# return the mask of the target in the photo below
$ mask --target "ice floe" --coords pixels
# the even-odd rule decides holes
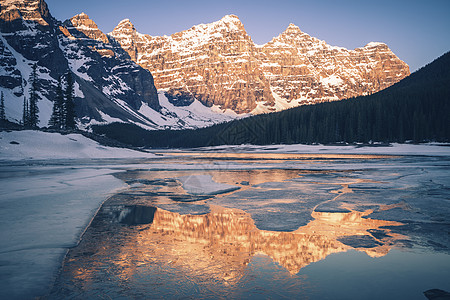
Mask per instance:
[[[214,181],[211,175],[191,175],[187,176],[184,176],[177,178],[182,184],[183,189],[190,194],[195,195],[212,195],[221,194],[234,191],[240,189],[240,187],[232,185],[221,183]]]

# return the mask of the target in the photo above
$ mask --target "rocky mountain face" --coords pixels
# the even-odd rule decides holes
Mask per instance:
[[[6,1],[4,0],[0,2],[0,47],[1,51],[0,62],[1,67],[0,86],[6,88],[12,94],[17,97],[21,97],[28,93],[28,86],[27,82],[31,71],[31,67],[28,63],[38,62],[38,70],[40,74],[39,86],[43,97],[52,97],[50,90],[55,77],[63,73],[67,68],[67,62],[59,48],[58,40],[54,37],[56,32],[55,20],[51,16],[44,1]]]
[[[370,43],[363,47],[350,50],[340,47],[331,46],[322,41],[303,33],[297,26],[291,23],[285,31],[260,48],[260,58],[264,73],[271,83],[271,87],[275,95],[289,102],[293,101],[302,102],[317,102],[342,99],[362,95],[371,94],[387,87],[399,81],[410,74],[408,65],[402,61],[383,43]]]
[[[4,93],[7,118],[13,121],[21,121],[24,100],[29,94],[30,84],[29,80],[33,64],[37,64],[39,97],[40,126],[46,126],[51,114],[58,79],[69,71],[75,76],[75,103],[79,128],[88,128],[91,124],[108,123],[116,121],[136,124],[147,129],[165,129],[198,128],[229,120],[246,115],[280,110],[302,104],[333,100],[375,92],[396,82],[409,74],[408,66],[394,55],[384,43],[370,43],[364,47],[351,50],[331,46],[302,32],[294,25],[265,45],[255,45],[237,16],[229,15],[214,23],[197,25],[185,31],[168,36],[154,37],[139,33],[129,20],[122,20],[110,35],[103,33],[87,15],[82,13],[62,22],[52,17],[46,3],[42,0],[0,0],[0,91]]]
[[[69,71],[75,75],[75,103],[80,126],[88,126],[89,124],[114,121],[131,122],[150,126],[155,125],[150,119],[139,111],[143,106],[156,112],[161,109],[151,73],[133,62],[120,45],[108,38],[86,14],[80,14],[62,23],[52,17],[45,2],[41,0],[1,0],[0,5],[0,88],[5,96],[6,111],[8,118],[16,121],[21,119],[23,98],[29,95],[29,78],[32,66],[36,63],[38,67],[38,84],[40,100],[38,104],[40,111],[40,126],[46,126],[51,114],[52,102],[55,98],[56,80]]]
[[[331,46],[320,40],[302,32],[297,26],[291,23],[285,31],[264,45],[255,45],[240,21],[235,15],[229,15],[214,23],[197,25],[187,30],[167,36],[152,36],[139,33],[129,20],[124,20],[110,33],[136,63],[152,72],[157,88],[166,90],[169,98],[176,105],[187,105],[195,99],[208,106],[216,105],[223,109],[230,109],[238,113],[258,113],[279,110],[303,104],[336,100],[361,95],[370,94],[392,85],[410,74],[408,65],[402,61],[383,43],[370,43],[363,47],[350,50],[340,47]]]
[[[156,90],[153,81],[152,74],[131,61],[129,55],[116,43],[110,41],[106,35],[99,30],[97,26],[86,14],[82,13],[64,22],[60,29],[62,35],[60,38],[60,45],[74,73],[85,81],[94,83],[98,90],[108,98],[118,101],[120,106],[120,101],[124,101],[127,105],[136,110],[140,108],[142,103],[146,103],[150,107],[157,110],[160,108]]]
[[[211,24],[194,26],[188,30],[168,36],[154,37],[138,33],[128,19],[123,21],[109,34],[115,38],[137,63],[153,73],[157,89],[166,89],[178,105],[183,105],[197,99],[205,105],[218,105],[223,109],[230,109],[238,113],[250,112],[255,107],[257,102],[274,102],[270,87],[256,58],[257,48],[236,16],[226,16],[221,20]]]

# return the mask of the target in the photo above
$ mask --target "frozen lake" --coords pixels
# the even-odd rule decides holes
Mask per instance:
[[[315,154],[258,152],[253,149],[217,151],[204,151],[159,153],[151,158],[6,161],[1,164],[0,182],[1,204],[0,289],[2,298],[30,298],[43,295],[49,299],[156,298],[254,298],[355,299],[426,299],[423,292],[432,289],[450,290],[450,156],[346,154],[321,153]]]

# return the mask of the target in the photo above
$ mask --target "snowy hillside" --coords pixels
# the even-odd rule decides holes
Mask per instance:
[[[170,129],[174,130],[183,129],[193,129],[205,127],[215,124],[230,121],[237,118],[242,118],[249,114],[243,114],[239,115],[230,110],[222,110],[216,106],[206,107],[197,100],[193,101],[189,106],[176,106],[170,102],[166,95],[165,91],[158,91],[158,98],[160,109],[156,110],[151,107],[146,103],[142,103],[141,107],[134,113],[140,121],[124,120],[111,116],[106,113],[100,112],[102,117],[102,121],[92,120],[88,123],[84,124],[79,123],[79,128],[88,130],[91,125],[103,124],[107,124],[115,122],[124,123],[132,123],[145,129],[152,130]],[[126,102],[121,104],[126,107]],[[133,109],[127,107],[130,111]]]
[[[159,91],[158,94],[159,103],[162,108],[159,112],[151,108],[144,103],[139,110],[139,112],[149,118],[157,125],[155,126],[139,126],[150,129],[192,129],[204,127],[214,124],[229,121],[237,118],[246,116],[246,114],[239,115],[231,110],[226,110],[222,111],[218,106],[206,107],[196,99],[189,106],[176,106],[170,102],[166,96],[165,91]]]

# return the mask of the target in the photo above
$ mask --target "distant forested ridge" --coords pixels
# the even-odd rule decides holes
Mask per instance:
[[[196,130],[162,131],[147,131],[134,125],[117,123],[94,127],[95,132],[134,146],[161,147],[193,147],[229,144],[288,144],[299,143],[310,144],[314,143],[361,142],[402,142],[409,141],[418,142],[431,141],[450,142],[450,51],[391,87],[374,94],[333,102],[298,107],[275,113],[255,116]]]

